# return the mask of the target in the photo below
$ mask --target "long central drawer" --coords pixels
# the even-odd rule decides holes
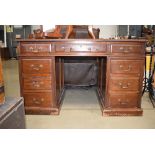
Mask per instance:
[[[55,51],[58,52],[106,52],[107,50],[107,45],[105,44],[96,43],[94,44],[83,44],[85,43],[81,44],[80,43],[76,44],[71,44],[67,43],[69,44],[57,43],[55,45]]]

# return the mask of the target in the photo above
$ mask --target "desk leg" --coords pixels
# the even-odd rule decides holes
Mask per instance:
[[[54,79],[55,87],[55,91],[54,89],[55,93],[55,97],[56,107],[60,113],[60,110],[62,103],[64,95],[64,62],[63,58],[59,57],[55,57],[55,66],[54,64],[55,68]]]

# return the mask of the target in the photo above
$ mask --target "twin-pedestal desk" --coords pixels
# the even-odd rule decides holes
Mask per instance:
[[[64,66],[65,58],[72,57],[92,57],[96,58],[96,62],[98,67],[97,89],[96,89],[99,100],[101,107],[102,112],[104,116],[138,116],[142,115],[141,102],[142,89],[143,81],[144,65],[145,55],[145,40],[115,40],[93,39],[27,39],[23,40],[19,40],[19,45],[20,51],[19,55],[20,77],[21,94],[24,98],[25,105],[25,109],[27,114],[59,114],[61,107],[65,90],[64,73]]]

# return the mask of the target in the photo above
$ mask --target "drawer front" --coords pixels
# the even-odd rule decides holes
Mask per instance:
[[[63,44],[56,44],[55,47],[55,51],[58,52],[69,52],[71,47],[69,46],[71,45]]]
[[[111,77],[110,80],[109,85],[109,89],[113,91],[137,91],[139,90],[140,82],[140,78],[138,77]]]
[[[22,69],[23,73],[31,74],[44,73],[51,73],[51,66],[52,62],[51,61],[53,60],[47,59],[38,59],[40,60],[36,59],[24,59],[22,60],[21,61]]]
[[[52,51],[51,46],[51,44],[50,43],[46,43],[34,44],[23,43],[22,45],[21,43],[21,54],[30,55],[44,55],[46,53],[50,53]]]
[[[25,93],[24,96],[24,102],[25,106],[30,107],[51,107],[53,103],[53,101],[52,92],[48,93],[40,92],[42,93]]]
[[[135,44],[112,44],[111,47],[111,53],[116,54],[130,55],[130,54],[134,55],[132,54],[144,54],[144,45],[138,44],[133,45]]]
[[[106,52],[107,49],[106,44],[93,44],[95,45],[89,44],[67,44],[69,45],[63,44],[56,44],[55,47],[55,51],[58,52]]]
[[[138,107],[139,94],[133,93],[128,93],[118,94],[110,93],[109,98],[109,107],[114,108],[133,108]]]
[[[23,81],[23,88],[26,90],[38,90],[47,89],[51,89],[51,78],[49,77],[43,77],[45,78],[41,77],[43,78],[35,77],[31,77],[33,78],[24,78]]]
[[[113,73],[121,73],[125,74],[126,73],[141,73],[141,69],[143,66],[143,60],[116,60],[112,59],[111,62],[110,72]]]

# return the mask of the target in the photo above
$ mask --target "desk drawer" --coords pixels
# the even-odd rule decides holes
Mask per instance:
[[[139,95],[138,93],[128,93],[118,94],[110,93],[109,98],[109,106],[112,108],[133,108],[138,107]]]
[[[118,60],[112,59],[111,62],[110,72],[113,73],[124,73],[122,74],[131,73],[140,73],[143,71],[141,70],[143,66],[143,60]]]
[[[51,107],[53,103],[53,99],[52,94],[54,92],[47,93],[41,92],[39,93],[24,93],[24,102],[25,106],[30,107]]]
[[[111,44],[111,53],[116,54],[130,55],[137,54],[144,54],[144,45],[139,44],[135,44],[131,43],[133,44]]]
[[[58,52],[69,52],[71,47],[70,46],[72,45],[66,44],[56,44],[55,47],[55,51]]]
[[[109,89],[113,91],[139,91],[140,83],[140,78],[138,77],[111,77],[110,80],[109,85]]]
[[[51,73],[51,70],[52,60],[48,59],[38,59],[40,60],[36,59],[22,59],[21,61],[22,69],[23,73],[31,74],[44,73]]]
[[[56,44],[55,47],[55,51],[58,52],[106,52],[107,49],[106,44],[93,44],[95,45],[89,44],[67,44],[69,45],[63,44]]]
[[[22,54],[27,55],[38,55],[36,56],[41,55],[45,55],[43,54],[48,53],[52,51],[51,46],[51,44],[49,43],[40,43],[36,44],[38,43],[34,44],[30,43],[31,44],[26,43],[22,43],[24,44],[21,44],[21,54],[24,55]]]
[[[24,78],[23,81],[23,86],[25,90],[38,90],[49,89],[53,88],[51,86],[51,78],[49,77],[33,77],[31,78]]]

